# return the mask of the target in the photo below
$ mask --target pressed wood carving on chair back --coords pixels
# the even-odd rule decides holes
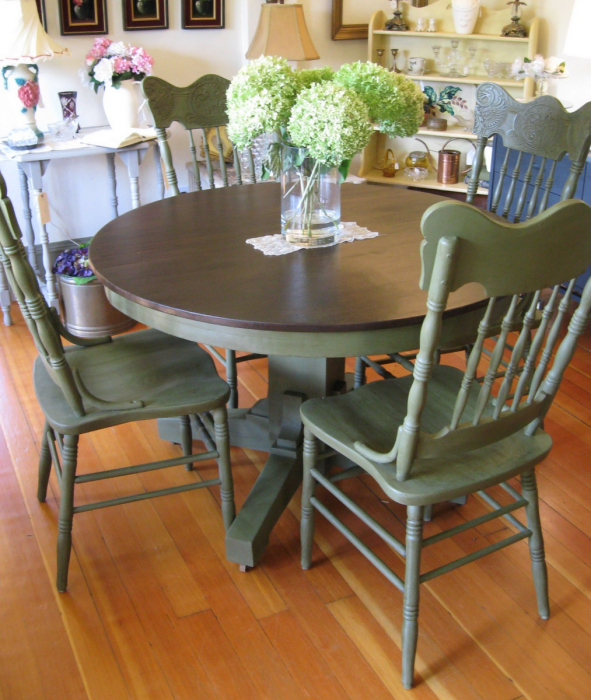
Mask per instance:
[[[203,76],[187,87],[177,87],[159,78],[151,76],[142,81],[142,90],[154,119],[160,152],[165,166],[166,176],[172,195],[180,195],[178,183],[166,130],[174,122],[180,123],[187,130],[194,179],[198,192],[202,189],[201,175],[193,131],[200,130],[202,134],[202,143],[209,188],[216,187],[215,171],[208,141],[208,130],[215,129],[222,187],[230,185],[230,175],[225,159],[221,128],[229,122],[226,112],[226,93],[231,81],[219,76],[211,74]],[[234,408],[238,406],[237,376],[236,363],[255,359],[262,356],[255,354],[236,356],[235,350],[226,349],[225,358],[215,349],[208,346],[208,350],[226,367],[226,378],[231,390],[229,407]],[[234,177],[238,186],[243,184],[240,160],[237,149],[233,148]],[[252,153],[248,148],[247,155],[250,183],[256,184],[255,168]]]
[[[117,337],[85,340],[69,334],[42,296],[35,274],[28,260],[12,205],[7,195],[4,181],[0,173],[0,259],[39,354],[34,364],[34,386],[37,399],[45,417],[39,461],[38,500],[45,502],[52,463],[60,488],[60,498],[57,553],[57,588],[61,592],[66,590],[71,549],[73,516],[78,512],[221,484],[223,524],[228,528],[234,519],[233,487],[230,466],[226,402],[230,393],[227,384],[218,376],[210,356],[195,344],[149,329]],[[183,455],[145,464],[77,475],[79,435],[134,421],[167,417],[180,418],[180,439]],[[148,491],[74,506],[74,486],[78,484],[182,465],[191,470],[193,463],[214,458],[219,466],[219,478],[206,481],[196,481],[155,491]],[[198,424],[208,451],[192,455],[191,415]],[[62,337],[75,345],[64,349]]]
[[[591,313],[591,281],[587,285],[562,341],[561,329],[568,314],[575,279],[591,262],[591,207],[580,201],[561,202],[528,222],[510,224],[461,202],[444,202],[432,206],[423,217],[422,288],[428,290],[427,312],[421,328],[420,346],[412,374],[403,378],[373,382],[345,395],[306,402],[300,410],[305,427],[304,450],[304,487],[302,501],[302,566],[310,567],[314,510],[320,510],[404,595],[402,641],[404,687],[412,686],[418,630],[419,584],[526,537],[529,541],[539,612],[543,619],[549,616],[546,572],[534,469],[548,454],[552,442],[541,426]],[[483,307],[482,319],[474,337],[465,370],[435,362],[448,296],[460,287],[475,283],[483,287],[489,300]],[[420,574],[421,548],[500,516],[507,518],[518,531],[506,539],[450,563]],[[407,507],[406,544],[396,539],[335,486],[335,482],[364,471],[372,476],[390,499]],[[317,482],[324,486],[407,561],[404,581],[380,559],[313,493]],[[495,509],[490,513],[423,540],[422,531],[426,506],[475,493]],[[319,440],[354,462],[358,466],[329,476],[323,468],[315,466]],[[498,373],[508,337],[524,294],[531,299],[505,371]],[[482,353],[498,303],[504,304],[500,333],[488,358]],[[547,288],[551,289],[541,322],[528,348],[538,301]],[[502,507],[485,489],[499,484],[515,498],[514,503]],[[509,513],[523,506],[526,510],[527,527]],[[521,474],[522,494],[506,482]],[[487,366],[482,383],[475,380],[478,364]]]
[[[506,150],[497,181],[492,192],[491,210],[516,223],[543,211],[551,204],[557,164],[567,153],[571,161],[570,172],[559,193],[560,201],[573,198],[591,146],[591,102],[574,112],[568,112],[557,99],[551,96],[544,96],[527,103],[516,102],[501,86],[486,82],[477,89],[474,132],[477,136],[477,150],[468,185],[467,201],[472,203],[478,186],[478,176],[484,160],[484,150],[490,138],[496,136],[496,147],[504,146]]]

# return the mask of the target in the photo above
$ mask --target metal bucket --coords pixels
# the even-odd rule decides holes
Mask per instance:
[[[82,284],[75,284],[74,279],[59,275],[58,279],[62,317],[65,327],[74,335],[85,338],[93,338],[120,333],[134,326],[136,322],[113,307],[107,299],[103,285],[97,280]]]

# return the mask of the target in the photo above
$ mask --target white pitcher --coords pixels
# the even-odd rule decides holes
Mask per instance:
[[[477,20],[480,13],[480,0],[452,0],[452,10],[456,33],[465,35],[472,34]]]

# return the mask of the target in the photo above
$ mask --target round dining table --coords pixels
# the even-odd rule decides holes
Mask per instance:
[[[298,408],[304,400],[344,391],[344,358],[417,349],[427,293],[420,289],[420,221],[425,211],[444,197],[395,187],[360,184],[342,185],[342,218],[379,233],[377,237],[325,247],[298,250],[286,255],[268,257],[245,240],[280,233],[280,188],[276,182],[183,194],[140,207],[111,221],[96,234],[90,247],[90,263],[115,307],[140,322],[169,334],[212,346],[269,355],[269,396],[251,408],[230,410],[230,436],[233,444],[267,451],[270,457],[226,536],[226,557],[242,566],[254,566],[267,545],[269,534],[301,481],[301,425]],[[471,327],[483,303],[484,291],[468,285],[451,296],[443,326],[442,341],[460,339],[462,329]],[[158,424],[160,436],[179,443],[178,425],[170,420]]]

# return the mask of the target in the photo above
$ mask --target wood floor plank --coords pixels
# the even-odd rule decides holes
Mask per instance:
[[[160,515],[170,531],[174,531],[176,544],[197,581],[208,591],[208,600],[212,610],[262,698],[273,700],[278,697],[295,700],[300,695],[290,675],[260,627],[256,618],[247,605],[204,533],[210,526],[211,522],[219,521],[219,529],[215,536],[223,542],[224,532],[217,504],[206,490],[181,495],[186,509],[175,504],[172,508],[168,498],[157,499],[156,503]]]
[[[184,632],[187,642],[193,650],[208,678],[211,688],[219,700],[256,700],[260,697],[257,690],[218,621],[212,611],[207,611],[193,615],[178,621],[177,626]]]
[[[300,625],[292,611],[287,610],[260,621],[262,626],[274,648],[278,650],[285,662],[288,669],[301,690],[302,697],[309,697],[315,700],[346,700],[350,697],[343,688],[338,678],[330,669]]]

